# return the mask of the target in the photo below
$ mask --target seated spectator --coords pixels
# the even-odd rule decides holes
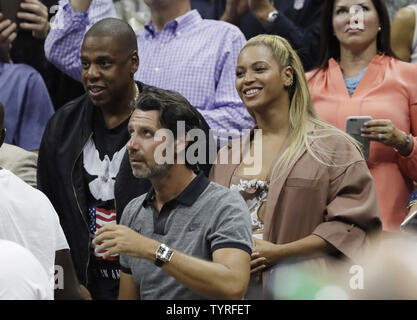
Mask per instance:
[[[221,161],[223,153],[227,154],[229,159],[241,158],[238,164],[214,164],[210,176],[213,181],[240,192],[250,208],[254,246],[251,264],[251,281],[246,298],[262,298],[262,283],[258,273],[263,273],[263,284],[265,288],[269,270],[279,265],[300,260],[323,271],[332,266],[334,257],[345,258],[354,261],[366,250],[371,233],[380,231],[381,225],[373,180],[355,140],[341,131],[319,119],[313,107],[300,59],[285,39],[271,35],[261,35],[249,40],[240,53],[236,70],[236,88],[257,125],[250,134],[242,138],[243,149],[235,148],[233,144],[220,150],[218,157]],[[252,152],[255,156],[251,162]]]
[[[49,277],[39,261],[29,250],[14,242],[6,240],[0,239],[0,268],[0,300],[54,300]]]
[[[357,2],[353,0],[324,1],[323,16],[322,43],[318,69],[308,74],[309,87],[315,108],[322,119],[344,131],[347,116],[370,116],[374,119],[362,126],[362,136],[370,140],[370,151],[367,163],[375,183],[384,231],[397,231],[406,214],[407,199],[412,190],[412,181],[417,179],[417,146],[415,138],[417,127],[417,66],[400,61],[395,58],[390,46],[390,23],[385,5],[382,0],[365,0],[360,5],[360,10],[355,13]]]
[[[150,85],[180,92],[200,111],[212,129],[218,131],[226,131],[238,136],[241,129],[250,128],[253,124],[234,88],[233,82],[235,65],[239,50],[243,46],[245,38],[238,28],[227,23],[202,19],[196,10],[190,11],[190,0],[175,0],[169,1],[158,0],[147,2],[151,13],[151,20],[146,26],[144,31],[137,34],[138,50],[140,54],[140,63],[135,79]],[[84,0],[64,0],[55,20],[58,28],[52,28],[45,42],[46,57],[60,69],[75,79],[80,80],[81,74],[80,47],[89,22],[99,20],[97,8],[100,4],[107,5],[109,9],[102,16],[111,16],[114,8],[110,1]],[[78,23],[72,23],[75,18]]]
[[[42,265],[49,280],[50,295],[53,297],[55,265],[61,266],[64,271],[64,287],[57,289],[56,293],[57,297],[78,299],[82,297],[81,292],[75,277],[66,239],[59,223],[58,217],[52,205],[46,196],[41,192],[31,187],[24,182],[9,171],[0,167],[0,239],[9,240],[20,244],[32,252]],[[6,132],[3,125],[4,113],[4,109],[0,103],[0,148],[3,142]]]
[[[301,59],[306,70],[310,70],[316,63],[319,50],[320,24],[320,14],[323,0],[276,0],[272,1],[268,0],[214,0],[218,17],[222,20],[235,24],[240,27],[247,39],[263,33],[278,35],[287,39],[297,52]]]
[[[198,140],[194,143],[188,141],[186,137],[192,130],[200,128],[200,115],[182,96],[175,92],[153,88],[142,94],[135,105],[128,126],[130,137],[127,147],[134,176],[141,179],[145,178],[151,180],[152,186],[147,193],[131,201],[123,213],[121,225],[108,225],[98,231],[94,243],[98,245],[96,252],[104,253],[104,258],[121,253],[120,299],[162,300],[189,299],[241,299],[245,292],[249,278],[251,248],[252,244],[249,213],[242,198],[237,194],[208,180],[203,173],[195,174],[196,168],[188,156],[189,148],[194,148],[195,143],[206,142]],[[162,153],[171,153],[173,161],[162,161],[154,156],[159,148]],[[183,130],[179,131],[177,126],[180,121],[184,124]]]
[[[397,57],[404,61],[413,63],[417,63],[417,4],[413,4],[403,8],[398,11],[393,21],[391,29],[391,44],[393,51]]]
[[[127,127],[131,113],[129,105],[138,99],[150,87],[140,82],[135,82],[133,78],[139,63],[136,35],[128,23],[121,19],[108,18],[98,22],[88,31],[84,38],[81,51],[82,69],[82,79],[86,94],[72,101],[55,113],[48,123],[42,142],[39,154],[38,171],[38,187],[49,197],[57,212],[69,243],[78,278],[82,284],[87,285],[94,299],[116,299],[118,294],[119,280],[119,268],[118,256],[103,260],[103,255],[94,251],[95,247],[91,242],[95,232],[106,224],[115,224],[119,221],[125,205],[134,198],[146,192],[150,185],[148,180],[137,179],[133,176],[125,146],[129,139]],[[208,126],[203,117],[199,114],[201,127],[209,138]],[[201,170],[208,174],[210,166],[202,163]]]

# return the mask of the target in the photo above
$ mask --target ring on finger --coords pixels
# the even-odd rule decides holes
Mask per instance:
[[[382,140],[383,134],[382,133],[378,133],[378,140]]]

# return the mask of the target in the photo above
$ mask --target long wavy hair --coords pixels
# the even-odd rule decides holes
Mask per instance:
[[[293,69],[293,82],[291,86],[286,88],[288,92],[290,100],[289,120],[291,133],[289,139],[289,146],[283,153],[274,167],[272,177],[278,178],[284,172],[292,167],[300,155],[306,150],[314,159],[327,166],[332,166],[347,165],[346,163],[342,164],[335,162],[336,152],[325,147],[327,143],[313,144],[314,140],[325,138],[337,134],[343,136],[360,150],[361,150],[359,143],[350,136],[333,126],[319,119],[312,102],[306,79],[304,70],[301,62],[296,52],[284,38],[278,36],[262,34],[252,38],[246,43],[242,50],[250,46],[264,46],[270,49],[279,66],[280,70],[289,66]],[[251,111],[250,115],[254,118],[256,124],[256,116]]]

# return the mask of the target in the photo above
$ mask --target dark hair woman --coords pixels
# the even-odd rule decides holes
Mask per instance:
[[[399,226],[406,214],[407,198],[412,189],[412,180],[417,180],[417,146],[414,142],[417,129],[417,65],[412,65],[396,59],[390,47],[390,23],[384,0],[326,0],[323,10],[322,23],[322,43],[318,69],[307,74],[311,94],[316,110],[321,118],[341,129],[345,128],[346,118],[350,116],[371,116],[373,119],[364,124],[361,130],[362,137],[370,140],[370,151],[367,163],[375,182],[379,206],[384,229],[391,231],[398,230]]]

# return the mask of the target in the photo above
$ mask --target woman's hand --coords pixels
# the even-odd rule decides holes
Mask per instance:
[[[408,147],[407,150],[402,150],[406,143],[406,138],[401,130],[397,129],[390,119],[379,119],[377,120],[371,120],[365,123],[361,131],[363,137],[367,138],[372,141],[376,141],[388,146],[394,147],[400,151],[402,155],[408,155],[413,150]]]
[[[251,273],[255,273],[264,271],[265,269],[277,264],[281,257],[280,253],[282,246],[274,244],[270,242],[257,238],[253,238],[254,242],[254,247],[253,252],[251,256]]]

